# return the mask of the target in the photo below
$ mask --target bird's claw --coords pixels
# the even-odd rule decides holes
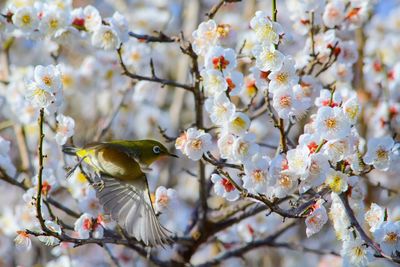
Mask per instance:
[[[105,185],[104,181],[101,180],[101,181],[93,183],[93,187],[100,192],[104,189]]]

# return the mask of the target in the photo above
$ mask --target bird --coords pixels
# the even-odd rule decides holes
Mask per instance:
[[[104,209],[129,235],[134,237],[146,246],[163,246],[172,244],[171,232],[160,224],[151,201],[150,193],[146,175],[151,169],[149,166],[155,161],[165,156],[179,157],[169,152],[164,145],[155,140],[115,140],[107,142],[94,142],[86,145],[81,148],[69,145],[64,145],[62,149],[64,153],[77,156],[91,167],[100,179],[100,181],[92,184],[96,191],[96,195]]]

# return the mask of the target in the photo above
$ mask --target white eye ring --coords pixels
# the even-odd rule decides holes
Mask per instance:
[[[161,151],[159,146],[155,146],[153,147],[153,151],[155,154],[159,154],[160,152]]]

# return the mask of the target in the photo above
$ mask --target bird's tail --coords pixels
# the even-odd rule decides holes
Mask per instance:
[[[80,148],[74,147],[76,146],[67,145],[63,145],[62,150],[65,153],[71,155],[76,155],[76,154],[79,149]]]

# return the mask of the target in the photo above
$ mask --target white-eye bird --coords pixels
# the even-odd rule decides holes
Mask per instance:
[[[160,157],[167,156],[178,157],[170,153],[167,148],[157,141],[153,140],[138,140],[134,141],[122,140],[116,140],[108,142],[98,142],[89,144],[81,148],[69,146],[64,146],[62,151],[68,154],[76,155],[93,168],[95,172],[99,174],[101,182],[93,184],[96,190],[96,195],[99,199],[105,210],[131,236],[142,242],[147,246],[163,245],[172,243],[170,236],[171,232],[162,226],[159,222],[153,207],[150,196],[147,179],[145,173],[151,170],[149,166]]]

